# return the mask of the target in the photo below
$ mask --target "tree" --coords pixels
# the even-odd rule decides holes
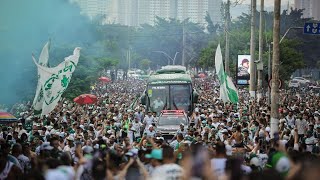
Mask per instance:
[[[280,45],[280,73],[279,71],[281,79],[286,80],[290,79],[290,77],[292,74],[294,72],[298,69],[300,69],[304,67],[303,57],[302,53],[297,51],[296,48],[300,43],[296,40],[284,40]]]
[[[220,26],[221,25],[217,24],[214,25],[211,18],[210,14],[207,12],[206,13],[205,19],[207,23],[208,24],[206,28],[210,35],[214,37],[217,35],[217,32],[220,27]]]
[[[151,61],[147,59],[144,59],[140,61],[140,65],[141,69],[146,70],[150,67]]]

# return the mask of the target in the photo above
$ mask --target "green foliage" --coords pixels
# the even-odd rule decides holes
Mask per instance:
[[[216,24],[214,25],[211,18],[209,13],[207,11],[206,14],[205,19],[208,25],[207,26],[207,30],[211,36],[215,37],[217,34],[218,29],[220,28],[219,24]]]
[[[119,62],[119,60],[111,58],[106,57],[102,57],[100,58],[96,58],[97,64],[97,66],[98,70],[111,69],[113,67],[117,66]]]
[[[142,70],[146,70],[150,67],[151,61],[147,59],[144,59],[140,61],[140,66]]]
[[[294,40],[285,40],[281,43],[280,48],[280,75],[281,79],[288,80],[293,72],[296,70],[304,67],[303,57],[302,53],[297,51],[295,48],[300,44],[298,41]]]

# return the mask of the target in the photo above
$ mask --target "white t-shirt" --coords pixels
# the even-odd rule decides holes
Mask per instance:
[[[219,177],[224,176],[225,174],[226,163],[227,159],[225,158],[215,158],[211,159],[211,167],[216,176]]]
[[[301,120],[299,119],[296,120],[296,125],[298,132],[299,136],[300,134],[304,134],[306,130],[306,129],[308,126],[308,124],[306,120],[304,119]]]
[[[306,147],[306,151],[311,152],[312,152],[313,146],[317,143],[317,139],[313,136],[309,137],[311,138],[306,138],[305,141]],[[309,144],[311,145],[308,145]]]
[[[140,134],[142,123],[138,122],[136,124],[135,120],[133,123],[132,121],[132,125],[134,129],[136,132],[134,134],[136,138],[142,136]]]
[[[154,121],[154,117],[153,116],[149,117],[150,116],[145,116],[144,121],[146,123],[146,127],[148,127],[150,124],[151,126]]]
[[[183,169],[178,165],[173,163],[169,164],[166,164],[156,167],[153,171],[151,175],[151,179],[160,180],[160,179],[163,180],[180,179],[181,179],[183,173]]]
[[[294,127],[295,123],[295,117],[293,116],[291,116],[291,118],[288,116],[286,116],[287,124],[288,126],[293,127]]]
[[[59,166],[58,168],[54,169],[49,169],[45,174],[45,179],[48,180],[54,180],[58,179],[63,180],[73,180],[75,176],[75,172],[72,166]]]
[[[212,125],[217,129],[220,124],[219,122],[213,122]]]

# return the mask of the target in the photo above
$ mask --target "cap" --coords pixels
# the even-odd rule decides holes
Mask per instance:
[[[153,159],[162,160],[162,149],[153,149],[150,154],[146,154],[145,157],[149,159]]]
[[[83,152],[87,154],[91,154],[94,150],[91,146],[86,146],[84,147],[83,148]]]
[[[273,168],[277,171],[283,175],[286,175],[288,172],[290,168],[290,161],[286,155],[284,153],[280,152],[277,152],[269,156],[268,162],[266,166],[272,168]]]
[[[223,129],[222,131],[221,129],[221,133],[228,133],[228,130],[227,129]]]
[[[271,128],[270,130],[270,127],[266,127],[265,131],[266,130],[268,132],[270,132]]]
[[[154,127],[153,126],[153,125],[149,125],[148,128]]]
[[[250,165],[252,165],[256,167],[260,167],[261,165],[261,163],[258,157],[255,156],[251,158],[250,161]]]
[[[74,141],[74,138],[72,136],[68,136],[66,139],[70,141]]]
[[[43,142],[45,143],[41,144],[40,149],[40,151],[45,150],[52,150],[54,147],[51,146],[49,142]]]
[[[125,155],[130,156],[131,157],[139,155],[138,154],[138,149],[132,149],[128,151]]]
[[[22,123],[18,123],[18,126],[22,126]]]

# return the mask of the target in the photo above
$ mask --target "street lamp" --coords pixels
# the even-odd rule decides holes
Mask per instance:
[[[174,58],[172,59],[168,54],[163,51],[154,51],[152,52],[160,53],[164,54],[168,60],[168,65],[170,65],[170,59],[172,61],[173,65],[175,65],[175,61],[176,57],[179,52],[176,52]]]
[[[286,36],[289,32],[291,29],[303,29],[303,27],[292,27],[288,28],[284,35],[281,39],[279,43],[281,44],[281,43]]]

